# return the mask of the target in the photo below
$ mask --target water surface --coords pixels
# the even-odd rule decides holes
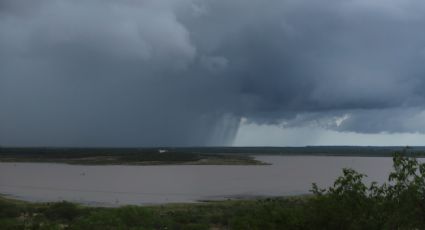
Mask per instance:
[[[392,165],[392,159],[387,157],[338,157],[330,156],[326,157],[310,156],[258,156],[259,160],[271,163],[273,165],[235,166],[185,165],[151,166],[93,166],[41,163],[0,163],[0,193],[24,200],[35,201],[57,201],[64,200],[93,205],[110,206],[129,204],[137,205],[182,202],[195,202],[199,200],[224,199],[238,197],[295,195],[308,193],[314,181],[321,187],[331,185],[337,176],[341,175],[341,168],[350,167],[368,175],[368,181],[375,181],[382,182],[386,180]]]

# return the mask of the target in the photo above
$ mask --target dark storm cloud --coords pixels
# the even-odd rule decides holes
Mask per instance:
[[[220,145],[231,144],[241,117],[255,123],[272,123],[294,126],[313,124],[336,130],[362,132],[425,132],[424,116],[425,52],[425,5],[420,1],[383,0],[323,1],[304,0],[268,1],[250,0],[216,1],[200,0],[146,1],[139,0],[111,1],[54,0],[32,1],[0,0],[0,144],[13,145],[133,146],[152,145]]]

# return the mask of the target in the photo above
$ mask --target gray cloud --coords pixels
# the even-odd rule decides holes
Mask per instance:
[[[86,1],[46,0],[40,1],[2,0],[0,7],[0,144],[13,145],[125,146],[182,145],[224,145],[231,144],[243,116],[248,122],[284,125],[289,128],[313,124],[330,129],[364,133],[387,132],[425,132],[424,112],[425,58],[425,4],[418,0],[340,1],[287,0],[283,1],[235,0],[231,1],[189,0],[160,1],[148,0],[103,1],[97,0]]]

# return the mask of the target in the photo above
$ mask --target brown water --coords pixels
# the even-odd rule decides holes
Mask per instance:
[[[392,165],[392,159],[384,157],[346,157],[280,156],[261,156],[256,158],[273,165],[249,166],[158,166],[89,166],[42,163],[0,163],[0,193],[24,200],[35,201],[54,201],[65,200],[92,205],[111,206],[129,204],[152,204],[182,202],[192,202],[208,199],[223,199],[239,197],[292,195],[309,193],[312,181],[322,187],[331,185],[344,167],[350,167],[368,175],[367,181],[385,182]]]

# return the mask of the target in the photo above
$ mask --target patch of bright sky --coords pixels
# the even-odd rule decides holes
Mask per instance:
[[[340,132],[318,127],[297,127],[285,128],[278,125],[260,125],[252,123],[246,123],[242,122],[240,126],[233,144],[235,146],[295,146],[318,145],[350,145],[373,146],[425,146],[425,134],[419,133],[387,133],[367,134],[351,132]]]

